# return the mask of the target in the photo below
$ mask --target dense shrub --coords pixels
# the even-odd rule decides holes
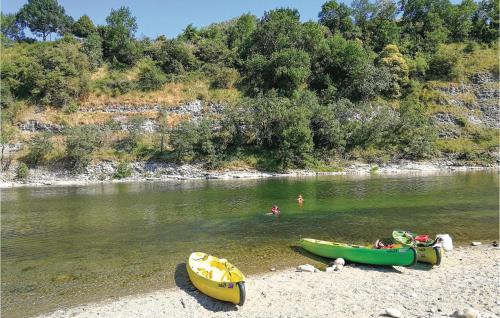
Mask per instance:
[[[88,35],[83,43],[81,50],[87,56],[89,63],[91,69],[94,70],[101,66],[103,62],[102,42],[102,38],[95,32]]]
[[[16,173],[16,178],[20,180],[26,181],[29,175],[29,170],[28,166],[24,163],[20,163],[17,168]]]
[[[101,145],[102,141],[101,134],[97,127],[93,126],[82,126],[80,127],[71,128],[66,131],[66,157],[71,167],[76,171],[80,171],[88,165],[91,161],[93,152]]]
[[[122,179],[131,176],[132,172],[128,161],[121,161],[118,165],[116,170],[113,176],[116,179]]]
[[[42,133],[44,134],[37,135],[32,139],[29,145],[29,152],[25,158],[26,162],[33,165],[36,165],[43,161],[48,154],[53,150],[53,145],[50,139],[51,135],[47,133]]]
[[[17,58],[8,59],[1,68],[7,73],[1,75],[15,97],[32,99],[35,103],[60,107],[65,107],[71,102],[87,96],[89,89],[89,66],[87,58],[79,49],[76,42],[61,40],[55,43],[39,43],[27,46],[23,45],[15,46],[9,49],[21,55]]]
[[[429,63],[429,76],[432,78],[444,80],[454,80],[459,79],[464,76],[461,71],[460,62],[459,52],[452,46],[441,46],[437,52],[431,59]]]
[[[137,87],[144,91],[156,90],[162,87],[162,85],[167,81],[166,77],[163,73],[160,68],[158,68],[153,60],[146,58],[139,62],[139,69],[137,81]]]
[[[160,43],[158,48],[154,54],[154,58],[159,64],[163,71],[168,74],[181,74],[187,71],[194,70],[197,65],[197,60],[193,52],[193,48],[188,45],[187,44],[177,40],[167,40]]]
[[[221,88],[226,89],[233,88],[238,81],[240,77],[239,73],[236,69],[223,66],[219,64],[207,64],[203,67],[203,71],[210,79],[210,84],[212,88]]]

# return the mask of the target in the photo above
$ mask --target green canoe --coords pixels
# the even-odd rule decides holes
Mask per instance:
[[[343,258],[348,261],[367,264],[380,265],[411,266],[415,264],[417,260],[417,255],[415,249],[411,247],[407,247],[390,249],[379,249],[363,246],[346,244],[305,238],[300,240],[300,246],[311,253],[328,258]]]

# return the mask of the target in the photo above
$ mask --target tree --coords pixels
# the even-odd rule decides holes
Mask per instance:
[[[318,105],[313,111],[310,123],[310,127],[313,135],[313,140],[315,149],[329,152],[334,150],[336,151],[343,152],[345,145],[345,138],[343,129],[336,115],[335,110],[331,105],[321,106]]]
[[[9,39],[13,41],[22,41],[25,37],[24,32],[21,24],[17,18],[15,14],[8,14],[0,13],[0,19],[1,31],[2,35]]]
[[[179,35],[178,39],[181,40],[193,42],[199,38],[199,33],[197,29],[191,24],[189,24],[183,31],[181,35]]]
[[[400,119],[395,132],[398,139],[399,147],[404,156],[410,159],[422,159],[429,158],[432,154],[434,150],[434,141],[436,136],[432,128],[429,123],[429,119],[426,115],[424,106],[413,96],[410,96],[403,100],[400,107],[399,115]]]
[[[408,42],[410,51],[415,52],[421,50],[428,52],[433,52],[439,44],[447,40],[449,32],[445,25],[445,21],[450,14],[452,6],[449,0],[401,0],[401,6],[403,13],[401,20],[401,24],[403,32]]]
[[[43,133],[34,137],[33,138],[30,143],[29,149],[30,149],[29,153],[26,156],[26,161],[30,164],[36,165],[43,161],[46,156],[52,151],[53,145],[50,139],[51,135],[47,133]]]
[[[74,40],[65,38],[52,43],[37,43],[27,46],[23,46],[23,51],[18,58],[2,63],[2,70],[6,77],[5,81],[16,98],[26,98],[37,104],[47,106],[65,107],[74,106],[75,101],[87,95],[89,91],[89,66],[87,58],[79,49],[79,44]],[[2,77],[2,85],[5,82]]]
[[[292,49],[286,49],[272,54],[269,71],[270,71],[271,79],[270,87],[275,88],[280,92],[287,96],[289,96],[302,85],[304,84],[310,73],[310,59],[308,54],[304,51]]]
[[[312,134],[309,126],[310,118],[310,110],[304,105],[308,104],[302,99],[288,99],[271,94],[265,97],[261,97],[257,98],[252,101],[255,117],[255,126],[258,134],[257,139],[258,144],[265,149],[273,151],[273,156],[281,168],[284,169],[295,166],[300,167],[305,167],[309,161],[310,153],[313,148]]]
[[[70,165],[77,171],[80,171],[90,163],[92,156],[92,154],[102,142],[102,137],[97,127],[89,125],[78,127],[69,129],[66,133],[66,156]]]
[[[24,163],[21,162],[18,166],[16,172],[16,178],[20,180],[25,181],[28,179],[29,175],[29,170],[28,166]]]
[[[18,18],[22,25],[28,27],[31,31],[33,33],[38,36],[42,36],[43,41],[46,41],[48,35],[56,32],[62,35],[72,21],[65,13],[65,9],[58,4],[57,0],[28,0],[28,3],[23,6],[18,13]]]
[[[103,61],[102,40],[98,33],[95,32],[90,34],[86,37],[82,46],[81,51],[87,56],[91,70],[94,70],[101,66]]]
[[[112,9],[110,14],[106,19],[107,25],[102,29],[103,33],[103,54],[109,61],[121,63],[128,65],[132,65],[139,57],[138,47],[135,41],[134,36],[138,26],[135,18],[128,7],[121,7],[117,10]]]
[[[82,38],[86,38],[91,34],[96,32],[96,29],[92,21],[87,15],[84,15],[72,25],[72,33],[76,36]]]
[[[351,16],[351,11],[349,7],[342,3],[338,4],[336,0],[332,0],[323,4],[320,12],[318,16],[320,23],[328,27],[333,34],[338,33],[343,35],[349,38],[353,38],[354,34],[354,25]]]
[[[308,54],[302,50],[290,49],[286,49],[273,53],[269,59],[259,54],[254,54],[247,62],[245,66],[247,73],[246,83],[249,94],[256,94],[274,89],[284,96],[291,96],[293,92],[303,85],[310,74],[310,59]]]
[[[369,62],[369,57],[359,41],[353,40],[347,40],[338,34],[328,39],[328,45],[329,49],[326,56],[322,60],[324,72],[332,82],[338,90],[337,95],[347,97],[357,98],[359,94],[357,90],[358,84],[364,75],[365,69]]]
[[[168,74],[180,74],[186,71],[194,70],[196,67],[198,62],[193,52],[193,48],[182,41],[176,40],[168,40],[161,43],[158,49],[154,53],[154,60],[158,62],[163,71]]]
[[[482,0],[479,4],[472,18],[472,30],[471,30],[473,38],[481,42],[487,43],[491,43],[499,38],[500,15],[499,0]]]
[[[260,54],[269,57],[274,53],[286,49],[297,47],[300,42],[301,34],[301,29],[300,16],[298,11],[294,9],[288,9],[282,8],[266,12],[259,22],[256,30],[253,32],[251,40],[250,54]]]
[[[400,97],[402,93],[402,88],[408,84],[409,80],[409,67],[406,62],[406,61],[396,45],[392,44],[386,46],[380,55],[379,62],[380,66],[387,68],[393,76],[388,92],[390,97],[395,98]]]
[[[243,47],[247,42],[251,35],[255,30],[257,26],[257,18],[253,15],[249,14],[245,14],[236,19],[236,20],[228,29],[227,34],[228,32],[228,47],[231,49],[236,49],[239,51],[241,51]]]

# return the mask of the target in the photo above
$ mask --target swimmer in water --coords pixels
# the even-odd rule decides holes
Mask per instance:
[[[272,214],[275,215],[279,215],[280,213],[280,211],[277,205],[273,205],[273,206],[271,210]]]

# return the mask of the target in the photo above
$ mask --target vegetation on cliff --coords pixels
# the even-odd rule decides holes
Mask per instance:
[[[283,169],[293,167],[314,167],[321,169],[340,159],[359,159],[371,162],[381,162],[401,158],[416,160],[448,155],[458,160],[490,163],[497,159],[492,154],[498,146],[498,130],[470,123],[466,116],[457,115],[458,109],[448,105],[445,113],[455,114],[461,131],[454,138],[442,139],[433,116],[444,107],[438,86],[452,82],[469,83],[476,74],[492,74],[497,92],[498,60],[499,0],[465,1],[455,5],[446,0],[376,0],[355,0],[350,7],[333,0],[326,2],[320,9],[317,22],[301,22],[299,12],[288,7],[269,11],[259,18],[249,14],[199,29],[189,25],[176,39],[136,37],[138,25],[132,12],[125,7],[112,10],[104,25],[96,26],[86,14],[75,21],[55,0],[30,0],[17,14],[1,14],[2,61],[1,71],[2,145],[19,141],[29,145],[17,158],[31,165],[60,162],[81,170],[92,160],[119,158],[123,162],[139,159],[184,162],[204,162],[210,169],[237,162],[264,169]],[[216,114],[196,121],[173,116],[161,108],[195,99],[226,105]],[[125,131],[113,118],[104,114],[83,113],[81,109],[119,104],[128,105],[160,105],[160,109],[128,118]],[[56,132],[27,134],[16,128],[22,120],[31,116],[38,116],[63,128]],[[146,118],[154,121],[158,128],[147,133],[141,128]],[[462,98],[471,105],[474,96],[465,94]],[[28,28],[38,39],[25,36]],[[53,34],[57,35],[55,41],[45,41]],[[34,109],[42,110],[41,115],[34,115]]]

